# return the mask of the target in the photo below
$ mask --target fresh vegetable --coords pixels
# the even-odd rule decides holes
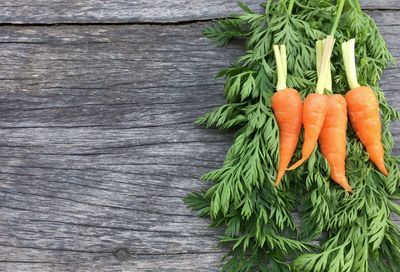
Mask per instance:
[[[346,146],[347,142],[346,134],[347,128],[347,119],[346,100],[342,95],[336,94],[328,95],[328,109],[322,129],[318,139],[321,152],[328,162],[330,169],[330,175],[333,181],[334,181],[341,186],[348,192],[353,192],[347,180],[345,173]]]
[[[321,62],[321,67],[316,89],[316,93],[308,95],[304,103],[303,114],[304,136],[304,141],[302,149],[302,158],[288,169],[290,170],[294,170],[306,161],[310,156],[316,147],[321,130],[324,124],[325,118],[329,108],[329,101],[328,96],[323,93],[326,85],[329,80],[330,60],[335,40],[332,36],[335,33],[337,25],[332,28],[332,35],[328,37],[326,40]],[[337,18],[340,18],[343,5],[340,5]],[[345,3],[342,0],[341,3]]]
[[[303,104],[302,99],[297,90],[287,87],[286,84],[287,75],[286,50],[285,45],[277,46],[279,45],[274,45],[274,50],[276,61],[278,78],[277,91],[272,97],[272,107],[276,121],[277,121],[279,129],[279,163],[277,177],[274,187],[279,185],[290,162],[297,145],[302,125],[302,112]]]
[[[347,127],[347,106],[345,98],[343,96],[336,94],[328,95],[328,108],[318,141],[321,152],[328,162],[330,169],[330,178],[341,186],[348,192],[353,192],[347,180],[345,173],[345,163],[347,139],[346,135]],[[320,72],[322,61],[322,56],[326,42],[326,40],[316,42],[316,50],[317,72],[319,76]],[[332,92],[332,79],[330,70],[329,68],[325,81],[325,89],[330,92]]]
[[[381,138],[381,132],[382,128],[379,109],[379,102],[374,92],[370,87],[362,86],[358,83],[355,60],[355,39],[352,39],[342,44],[343,57],[346,73],[351,90],[346,95],[346,99],[348,106],[348,110],[351,124],[361,142],[364,144],[371,160],[376,166],[385,176],[389,175],[384,162],[384,150]]]
[[[309,158],[312,153],[317,145],[318,138],[320,134],[325,118],[328,108],[329,103],[327,95],[315,93],[317,94],[309,94],[304,103],[303,114],[304,136],[304,141],[302,149],[302,158],[297,162],[291,166],[288,170],[293,170],[300,166],[305,161]]]

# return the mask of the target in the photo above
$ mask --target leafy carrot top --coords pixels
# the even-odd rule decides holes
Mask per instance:
[[[206,191],[191,194],[185,200],[188,205],[205,217],[210,218],[212,227],[221,227],[224,231],[219,240],[229,250],[222,271],[324,271],[335,272],[358,271],[395,271],[400,265],[400,232],[390,218],[390,212],[400,213],[400,207],[391,198],[399,195],[400,173],[397,166],[400,159],[391,155],[393,140],[389,128],[389,123],[399,117],[396,111],[387,103],[379,86],[378,81],[383,71],[393,59],[380,33],[372,19],[360,10],[358,0],[346,0],[335,36],[338,43],[354,38],[359,42],[356,50],[358,79],[360,85],[372,87],[378,98],[382,121],[382,142],[385,152],[385,161],[390,171],[388,178],[381,175],[370,161],[368,155],[352,130],[348,129],[346,175],[355,192],[349,197],[341,188],[329,182],[330,178],[329,167],[318,149],[298,170],[286,174],[288,179],[276,189],[272,186],[277,176],[279,147],[279,130],[271,109],[271,98],[275,92],[277,81],[273,44],[285,44],[287,51],[287,85],[298,90],[303,98],[314,92],[317,81],[315,41],[324,39],[333,27],[337,10],[336,0],[287,0],[275,1],[269,0],[264,3],[265,12],[257,13],[242,4],[243,14],[219,21],[205,29],[205,35],[221,46],[238,39],[243,43],[243,54],[232,66],[222,70],[217,76],[225,80],[224,92],[227,103],[198,119],[197,124],[205,124],[209,127],[229,128],[236,131],[234,141],[221,168],[205,174],[203,178],[211,186]],[[343,94],[349,89],[343,65],[340,47],[334,47],[332,61],[334,76],[332,80],[332,89]],[[296,203],[300,203],[302,231],[298,231],[291,214]],[[309,246],[308,242],[325,233],[319,246]],[[300,149],[294,153],[295,159],[300,159]],[[294,264],[286,261],[296,259]]]

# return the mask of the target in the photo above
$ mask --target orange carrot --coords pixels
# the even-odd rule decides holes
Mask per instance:
[[[388,171],[385,166],[384,159],[384,149],[381,140],[381,123],[379,111],[379,103],[373,90],[368,87],[358,87],[360,88],[353,89],[346,94],[346,99],[348,106],[348,110],[351,124],[357,135],[366,148],[369,155],[370,159],[385,176],[388,176]]]
[[[310,94],[304,102],[303,113],[304,137],[304,141],[302,149],[302,157],[299,161],[289,168],[289,170],[293,170],[300,166],[302,163],[308,159],[314,150],[317,145],[318,138],[324,123],[325,118],[328,108],[329,101],[327,96],[323,94]]]
[[[272,98],[272,106],[277,123],[278,123],[280,136],[280,156],[277,179],[276,178],[275,186],[279,185],[290,162],[297,145],[302,123],[302,108],[303,106],[301,97],[295,89],[287,88],[288,89],[281,90],[274,94]]]
[[[289,164],[297,145],[302,123],[302,110],[303,106],[301,96],[295,89],[287,88],[286,83],[287,72],[286,61],[286,50],[284,44],[279,47],[275,44],[274,48],[277,66],[278,76],[277,92],[272,96],[272,108],[279,127],[280,141],[280,149],[279,151],[280,155],[277,178],[274,187],[279,185]]]
[[[341,186],[348,192],[352,192],[352,190],[345,175],[346,144],[347,145],[346,139],[347,123],[347,104],[345,98],[340,95],[330,95],[328,98],[329,102],[327,114],[326,113],[324,124],[321,130],[318,141],[321,152],[329,164],[330,170],[330,175],[333,181],[334,181]],[[327,40],[317,41],[316,46],[317,58],[316,56],[317,64],[317,74],[320,76],[322,61],[322,55]],[[325,83],[325,87],[328,91],[332,91],[332,81],[331,74],[329,69]]]
[[[361,87],[357,80],[354,49],[355,45],[355,40],[353,39],[343,44],[342,45],[343,58],[347,77],[351,90],[346,95],[347,107],[348,109],[350,122],[358,137],[366,148],[370,159],[383,174],[387,176],[389,174],[386,168],[384,160],[384,149],[381,140],[381,124],[378,100],[374,92],[371,88],[365,86]]]
[[[352,192],[352,190],[345,175],[346,142],[347,118],[346,100],[343,96],[336,94],[328,96],[329,97],[329,106],[321,132],[319,136],[319,146],[322,153],[328,162],[330,168],[332,180],[344,188],[348,192]]]
[[[316,93],[308,95],[308,96],[304,102],[303,113],[304,139],[302,150],[302,158],[288,169],[293,171],[309,158],[317,145],[319,136],[324,123],[325,117],[328,111],[329,101],[328,96],[323,94],[326,85],[330,80],[330,60],[335,40],[331,35],[326,40],[325,49],[322,57],[320,69],[317,69],[319,77],[316,89]]]

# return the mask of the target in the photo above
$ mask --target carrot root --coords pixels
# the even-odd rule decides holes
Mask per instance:
[[[321,94],[310,94],[306,99],[304,103],[303,112],[304,137],[304,141],[302,151],[302,158],[288,169],[290,170],[294,170],[307,160],[311,155],[317,145],[319,135],[323,126],[326,114],[328,109],[329,103],[328,96]]]
[[[292,157],[297,145],[300,132],[301,132],[303,103],[300,95],[296,90],[288,88],[287,89],[281,90],[274,94],[272,98],[272,106],[277,123],[278,123],[280,135],[280,149],[279,151],[280,155],[277,178],[274,185],[276,187],[280,184],[283,177]]]
[[[352,90],[347,93],[346,96],[347,105],[351,124],[358,137],[365,147],[370,159],[376,166],[383,175],[387,176],[389,174],[384,161],[384,149],[381,141],[382,135],[382,128],[379,109],[379,102],[374,92],[371,88],[363,86]]]
[[[349,192],[352,191],[345,174],[345,164],[347,140],[346,136],[348,119],[347,118],[347,104],[345,98],[339,94],[329,95],[329,108],[327,112],[323,127],[318,140],[321,152],[327,161],[331,171],[330,175],[332,180]]]
[[[286,170],[288,170],[290,171],[294,170],[303,164],[307,159],[308,158],[302,158],[290,167]]]

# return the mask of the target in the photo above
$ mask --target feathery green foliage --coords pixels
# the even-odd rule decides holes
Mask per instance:
[[[233,39],[243,39],[244,53],[232,66],[221,71],[218,76],[225,79],[224,93],[228,103],[199,118],[196,123],[211,127],[236,129],[235,139],[222,167],[204,175],[202,179],[210,184],[210,188],[205,192],[191,194],[185,199],[186,203],[204,217],[210,218],[212,227],[225,227],[225,235],[220,238],[221,244],[229,246],[231,250],[224,260],[223,271],[293,271],[337,272],[354,271],[395,271],[400,265],[400,231],[390,219],[391,212],[400,213],[400,206],[393,201],[400,196],[399,188],[400,172],[398,168],[400,158],[392,156],[393,138],[389,130],[390,122],[399,119],[399,114],[388,104],[378,83],[383,70],[394,61],[373,20],[360,9],[358,0],[346,0],[345,9],[336,34],[337,44],[356,37],[357,45],[356,53],[358,68],[358,77],[360,84],[371,86],[379,98],[383,124],[383,142],[390,175],[385,177],[377,171],[353,131],[349,128],[346,168],[349,181],[355,192],[350,196],[338,186],[330,182],[328,165],[318,149],[305,164],[296,171],[287,173],[278,189],[273,188],[279,156],[279,131],[271,109],[271,97],[275,91],[276,77],[272,44],[286,44],[288,60],[288,86],[299,90],[303,97],[314,91],[317,79],[315,68],[315,41],[324,38],[332,26],[336,11],[336,2],[329,0],[290,0],[268,1],[263,4],[267,11],[262,14],[252,11],[241,3],[244,13],[231,18],[218,21],[204,31],[205,35],[222,47]],[[340,46],[336,46],[332,55],[333,83],[334,92],[343,94],[349,89],[341,57]],[[297,202],[301,204],[301,226],[299,234],[292,217]],[[317,247],[306,243],[322,236],[321,244]],[[300,148],[295,152],[294,161],[300,157]],[[295,258],[294,262],[289,266],[289,258]]]

